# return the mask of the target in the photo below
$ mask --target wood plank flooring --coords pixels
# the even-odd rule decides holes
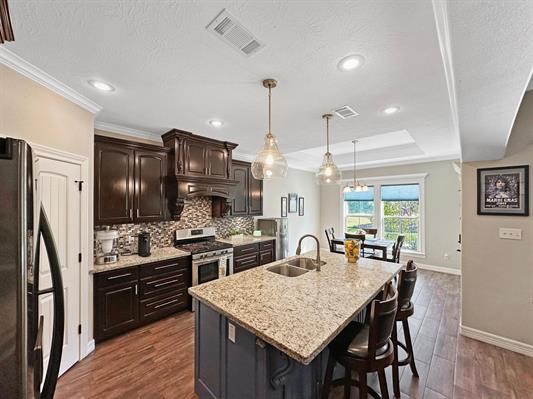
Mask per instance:
[[[420,270],[414,298],[416,312],[409,322],[414,345],[415,356],[420,378],[413,378],[409,368],[403,367],[400,371],[402,398],[413,399],[419,398],[428,399],[452,398],[463,399],[533,399],[533,358],[521,355],[458,335],[460,308],[460,277]],[[98,345],[95,352],[69,370],[58,382],[56,398],[82,399],[147,398],[197,399],[193,385],[194,345],[194,322],[192,313],[183,312]],[[379,393],[379,384],[376,376],[369,375],[369,382]],[[330,398],[342,398],[342,387],[332,392]],[[389,367],[387,374],[389,390],[392,398],[392,377]],[[354,387],[352,397],[357,399],[358,393]],[[403,340],[403,331],[399,327],[399,337]]]

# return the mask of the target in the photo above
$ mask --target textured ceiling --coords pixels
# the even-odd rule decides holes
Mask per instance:
[[[7,48],[104,107],[97,121],[147,132],[155,138],[168,129],[174,127],[240,143],[238,152],[244,157],[253,155],[261,144],[266,127],[266,91],[259,83],[265,77],[276,77],[280,86],[273,91],[273,130],[292,165],[311,169],[320,162],[325,140],[322,113],[343,105],[351,105],[360,115],[348,120],[334,119],[332,133],[332,150],[342,167],[351,164],[347,150],[352,139],[361,138],[359,162],[364,166],[429,159],[451,159],[462,155],[463,160],[494,159],[503,155],[518,106],[530,77],[533,58],[533,2],[527,1],[397,1],[201,1],[19,1],[10,4],[17,42],[5,44]],[[260,52],[247,59],[204,28],[224,7],[229,11],[266,46]],[[341,72],[335,67],[340,58],[351,53],[361,54],[367,59],[363,66],[352,72]],[[117,90],[110,95],[99,92],[87,84],[87,79],[101,79],[114,85]],[[398,105],[402,109],[397,115],[385,116],[381,111],[389,105]],[[218,117],[226,122],[222,129],[213,129],[206,121]],[[404,140],[394,135],[404,131]]]
[[[518,109],[531,76],[533,61],[533,1],[477,1],[448,1],[448,17],[457,99],[457,109],[463,161],[499,159],[504,156],[505,150]]]
[[[8,44],[7,48],[104,107],[96,120],[159,134],[173,127],[240,143],[239,153],[252,154],[260,147],[267,125],[267,93],[260,83],[263,78],[276,77],[280,85],[273,92],[273,131],[278,137],[281,149],[288,153],[325,145],[325,131],[321,115],[336,107],[349,104],[361,115],[348,120],[336,119],[332,142],[345,142],[357,137],[367,137],[403,130],[410,134],[424,157],[459,156],[459,142],[453,130],[447,89],[431,2],[426,0],[404,2],[392,1],[201,1],[19,1],[11,5],[17,41]],[[266,46],[260,52],[247,59],[204,28],[224,7],[230,12]],[[351,53],[362,54],[367,60],[362,67],[352,72],[340,72],[336,66],[340,58]],[[97,92],[85,82],[89,79],[101,79],[114,85],[117,90],[111,94]],[[380,111],[391,104],[401,106],[401,113],[385,117]],[[211,117],[225,120],[224,128],[214,129],[206,123]],[[393,156],[403,155],[401,144]],[[412,149],[405,149],[405,156],[412,154]]]

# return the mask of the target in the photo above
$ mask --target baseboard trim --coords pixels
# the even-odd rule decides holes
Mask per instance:
[[[456,275],[461,275],[461,270],[459,269],[445,267],[439,266],[431,265],[415,262],[416,264],[420,269],[432,271],[449,274]]]
[[[95,341],[96,340],[92,339],[87,343],[87,346],[86,355],[88,355],[94,351],[95,349]]]
[[[533,346],[525,343],[507,338],[469,327],[462,325],[460,327],[460,334],[466,337],[474,339],[505,349],[531,357],[533,357]]]

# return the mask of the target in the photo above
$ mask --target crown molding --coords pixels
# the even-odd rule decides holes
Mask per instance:
[[[451,113],[454,132],[458,140],[459,152],[462,155],[458,110],[454,71],[453,66],[453,59],[452,55],[450,33],[448,19],[447,1],[432,0],[433,11],[435,20],[439,45],[448,92],[450,109]]]
[[[95,129],[101,130],[113,133],[136,137],[153,141],[162,141],[160,136],[155,133],[140,130],[131,128],[124,126],[99,121],[95,121],[94,126]]]
[[[30,63],[4,47],[0,47],[0,63],[6,66],[49,89],[90,112],[95,115],[102,110],[102,106],[99,105],[53,77],[39,68]]]

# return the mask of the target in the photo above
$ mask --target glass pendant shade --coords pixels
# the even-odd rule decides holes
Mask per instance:
[[[263,147],[257,155],[251,167],[252,174],[255,179],[266,180],[276,177],[286,177],[288,168],[287,161],[278,149],[275,137],[270,133],[266,134]]]
[[[332,154],[328,152],[324,154],[324,155],[322,164],[316,174],[317,183],[321,185],[329,185],[338,184],[340,179],[341,179],[341,175],[339,170],[333,161]]]
[[[254,178],[260,180],[266,180],[281,177],[286,177],[288,167],[286,159],[279,150],[277,145],[277,141],[275,137],[271,132],[271,89],[277,86],[277,81],[273,79],[265,79],[263,82],[263,86],[268,89],[268,133],[265,135],[263,148],[260,150],[252,164],[251,171]]]
[[[316,180],[319,185],[332,185],[339,184],[341,178],[341,174],[334,162],[332,155],[329,151],[329,120],[334,115],[330,114],[326,114],[321,117],[326,120],[327,151],[324,155],[322,164],[319,169],[315,176]]]

